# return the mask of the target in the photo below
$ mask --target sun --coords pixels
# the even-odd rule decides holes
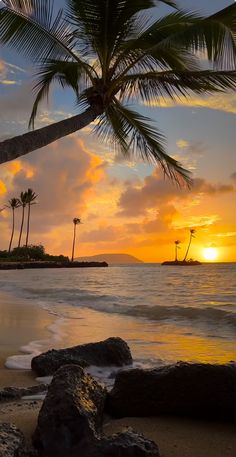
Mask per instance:
[[[218,250],[215,248],[210,247],[208,248],[204,248],[203,253],[204,258],[209,261],[213,261],[217,259],[218,255]]]

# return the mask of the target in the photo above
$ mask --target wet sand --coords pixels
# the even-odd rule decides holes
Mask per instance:
[[[24,303],[19,299],[14,298],[6,294],[1,293],[0,306],[0,388],[5,386],[28,386],[36,384],[35,377],[30,370],[11,370],[5,368],[5,363],[8,357],[14,355],[21,354],[20,349],[21,347],[29,344],[29,342],[37,340],[48,340],[51,336],[48,328],[55,320],[55,316],[51,316],[47,311],[31,303]]]
[[[236,457],[236,425],[191,420],[167,417],[159,418],[127,418],[120,420],[114,420],[108,419],[104,425],[105,434],[111,434],[130,427],[158,443],[162,457]],[[18,348],[35,340],[47,340],[52,337],[47,328],[55,322],[55,317],[39,307],[31,303],[23,303],[19,300],[11,300],[9,296],[1,294],[0,309],[0,388],[6,386],[29,386],[36,383],[33,373],[29,370],[10,370],[3,367],[8,356],[20,353]],[[18,401],[6,403],[0,403],[0,422],[13,422],[23,431],[29,443],[37,423],[37,417],[42,401]],[[82,332],[80,338],[84,337]]]

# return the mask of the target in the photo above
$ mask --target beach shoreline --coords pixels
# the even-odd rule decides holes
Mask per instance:
[[[161,416],[163,417],[133,418],[125,418],[117,420],[105,417],[104,426],[104,432],[108,435],[131,427],[138,432],[155,441],[159,446],[162,457],[234,457],[236,453],[236,425],[228,423],[204,421],[182,418]],[[1,345],[0,358],[0,388],[12,386],[19,387],[27,387],[37,384],[36,375],[30,370],[21,370],[9,369],[4,366],[7,359],[12,356],[27,355],[19,351],[22,346],[28,346],[33,342],[40,343],[38,347],[43,349],[43,341],[46,346],[52,339],[52,334],[49,329],[54,325],[58,316],[51,314],[47,310],[35,303],[18,298],[6,293],[1,296],[0,308],[1,324],[2,330],[0,340]],[[42,400],[34,399],[30,400],[22,400],[0,403],[0,422],[13,423],[21,429],[25,436],[28,443],[30,443],[32,435],[36,427],[38,414],[42,404]],[[110,324],[116,316],[107,316],[108,333]],[[98,322],[96,318],[96,313],[91,311],[92,323]],[[57,345],[65,347],[66,339],[62,340],[60,345],[57,339]],[[90,331],[85,342],[89,342],[92,336]],[[81,321],[81,325],[85,325],[86,313]],[[84,337],[81,331],[79,344]],[[101,327],[101,337],[103,331]]]

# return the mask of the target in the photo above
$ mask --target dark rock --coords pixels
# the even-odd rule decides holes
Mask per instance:
[[[102,366],[124,366],[132,363],[132,358],[130,350],[126,342],[120,338],[111,338],[100,342],[81,345],[70,348],[57,350],[51,350],[33,358],[31,366],[34,371],[40,376],[52,375],[57,369],[64,365],[73,364],[83,367],[91,365]]]
[[[160,457],[159,450],[157,444],[154,442],[145,438],[144,436],[133,431],[129,430],[129,431],[120,433],[107,438],[101,439],[100,443],[93,448],[89,450],[90,454],[86,454],[86,457]]]
[[[44,384],[40,384],[34,386],[25,388],[11,387],[6,387],[0,390],[0,402],[16,400],[20,399],[25,396],[28,396],[35,395],[43,393],[47,391],[48,386]]]
[[[187,416],[208,418],[236,420],[236,365],[229,365],[194,364],[179,362],[177,364],[150,370],[135,369],[119,372],[116,378],[114,386],[107,398],[106,408],[109,413],[116,417],[135,416],[156,416],[164,414],[172,414],[182,416]]]
[[[132,431],[125,432],[109,437],[104,437],[102,433],[102,417],[106,392],[100,385],[96,383],[90,375],[85,374],[81,367],[73,365],[68,365],[59,369],[54,376],[38,418],[38,425],[33,437],[33,443],[38,452],[41,457],[127,457],[159,457],[158,447],[155,443]]]
[[[106,391],[89,375],[84,373],[81,367],[73,365],[68,365],[59,369],[55,374],[39,414],[37,428],[34,435],[33,440],[34,445],[44,457],[53,457],[51,456],[64,457],[66,456],[75,457],[86,455],[84,450],[89,448],[94,440],[98,439],[102,424],[102,416]]]
[[[22,433],[15,425],[6,423],[0,423],[0,457],[25,457],[25,444],[24,437]]]

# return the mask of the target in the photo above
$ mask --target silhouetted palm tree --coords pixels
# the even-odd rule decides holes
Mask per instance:
[[[81,220],[79,218],[75,218],[73,219],[74,229],[73,241],[72,252],[72,256],[71,260],[73,263],[74,257],[75,242],[76,240],[76,229],[77,225],[81,223]]]
[[[187,257],[190,247],[192,240],[193,237],[194,239],[194,233],[197,231],[194,229],[190,229],[190,237],[189,242],[186,253],[184,259],[185,262],[187,258]]]
[[[3,6],[0,10],[0,43],[7,44],[37,64],[36,69],[37,82],[34,88],[36,96],[29,124],[34,127],[34,122],[40,102],[47,97],[52,83],[57,82],[63,87],[70,87],[74,92],[79,112],[75,116],[49,125],[36,131],[0,142],[0,163],[11,160],[47,145],[56,140],[83,128],[98,118],[95,124],[95,130],[103,140],[110,140],[114,145],[119,147],[126,157],[131,153],[160,166],[169,177],[178,181],[190,181],[189,173],[173,158],[166,153],[164,136],[154,127],[152,120],[129,108],[127,102],[159,105],[163,99],[178,100],[179,96],[187,97],[196,94],[207,94],[236,88],[236,73],[235,68],[236,48],[235,44],[236,26],[236,3],[208,17],[178,9],[174,0],[96,0],[65,0],[66,9],[54,14],[51,0],[2,0]],[[152,8],[163,3],[175,8],[173,12],[164,17],[156,18]],[[202,69],[201,59],[203,54],[209,62],[209,69]]]
[[[22,233],[24,224],[25,209],[27,202],[27,192],[21,192],[19,202],[20,200],[20,205],[22,208],[22,218],[20,230],[18,245],[19,248],[21,244],[21,242]]]
[[[8,205],[6,205],[7,208],[11,208],[12,210],[12,228],[11,237],[10,239],[8,252],[10,253],[11,252],[11,248],[14,235],[15,225],[15,209],[17,209],[21,204],[18,198],[13,198],[8,201]]]
[[[27,221],[27,225],[26,242],[26,248],[28,245],[29,232],[30,222],[30,214],[31,206],[36,203],[35,201],[38,195],[36,195],[34,191],[33,191],[30,187],[26,193],[26,201],[28,209]]]
[[[178,259],[178,254],[179,244],[182,243],[178,240],[176,240],[175,243],[175,260],[177,263]]]

